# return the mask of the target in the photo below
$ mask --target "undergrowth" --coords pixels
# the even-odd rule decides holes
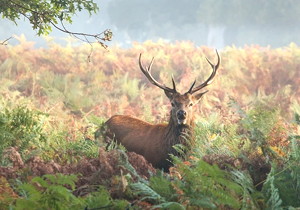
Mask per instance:
[[[72,194],[76,187],[77,176],[73,175],[68,175],[56,174],[54,175],[45,175],[41,177],[35,177],[31,179],[29,183],[19,183],[17,187],[17,191],[21,197],[16,200],[15,204],[10,204],[10,209],[22,210],[29,209],[35,210],[42,209],[55,209],[59,210],[78,209],[100,209],[104,208],[111,209],[124,209],[128,206],[128,202],[124,200],[113,200],[106,189],[102,186],[99,186],[97,190],[87,196],[83,197],[77,197]]]
[[[138,54],[145,49],[149,55],[157,55],[155,68],[166,70],[162,72],[153,72],[156,78],[166,81],[170,72],[180,79],[179,90],[188,87],[191,78],[206,75],[207,72],[200,72],[195,66],[207,67],[203,55],[210,57],[210,50],[206,48],[196,48],[187,42],[170,45],[147,43],[143,45],[136,44],[136,48],[127,50],[115,49],[111,54],[95,51],[94,56],[102,62],[93,61],[91,65],[84,63],[79,64],[69,57],[76,49],[66,49],[56,46],[42,52],[37,49],[28,49],[22,46],[4,48],[0,55],[1,88],[0,109],[0,209],[183,209],[295,209],[300,207],[300,132],[299,79],[298,62],[295,55],[299,53],[299,48],[293,44],[286,48],[273,50],[268,48],[250,47],[243,49],[228,48],[222,52],[222,66],[211,90],[203,100],[200,109],[195,112],[196,124],[195,133],[196,141],[188,155],[183,158],[172,157],[174,164],[169,173],[153,169],[142,158],[129,153],[114,144],[105,151],[105,143],[98,129],[108,117],[114,114],[130,114],[154,122],[167,120],[167,107],[162,93],[151,88],[139,72],[137,62]],[[29,164],[36,164],[34,169],[41,171],[41,165],[51,164],[51,173],[36,176]],[[63,166],[76,170],[71,174],[55,173]],[[84,47],[78,47],[76,53],[82,56],[89,53]],[[10,159],[11,151],[17,151],[19,161]],[[141,167],[150,171],[148,177],[140,172]],[[84,167],[85,176],[77,172]],[[177,145],[178,153],[183,148]],[[24,53],[14,53],[15,49]],[[286,63],[291,68],[285,69]]]
[[[213,115],[205,121],[198,123],[196,130],[197,141],[188,157],[184,159],[173,157],[174,166],[170,170],[169,174],[158,171],[147,179],[141,177],[128,161],[125,153],[120,153],[123,157],[120,163],[129,173],[113,178],[121,181],[123,187],[128,188],[125,194],[112,198],[105,186],[99,186],[85,196],[75,196],[72,192],[76,191],[76,175],[69,176],[60,174],[46,175],[14,183],[15,192],[18,193],[18,197],[8,202],[8,197],[2,198],[1,202],[12,209],[71,209],[112,208],[116,209],[129,208],[140,208],[143,202],[152,208],[169,209],[203,208],[218,209],[276,209],[300,206],[299,200],[300,190],[300,161],[299,134],[292,134],[292,130],[277,133],[281,126],[285,126],[284,121],[280,116],[277,108],[268,107],[264,101],[259,101],[253,106],[245,110],[233,101],[229,106],[235,111],[237,116],[235,124],[224,123],[218,114]],[[24,106],[17,106],[10,110],[3,108],[1,115],[2,143],[1,152],[10,147],[17,147],[25,162],[31,149],[40,150],[32,155],[39,155],[46,160],[52,159],[62,163],[76,163],[83,157],[97,157],[99,153],[99,144],[86,131],[69,141],[67,133],[58,134],[54,132],[48,132],[52,128],[42,129],[49,117],[44,113],[29,109]],[[259,180],[255,177],[263,167],[270,168],[262,174],[264,178]],[[1,166],[9,166],[9,160],[2,158]],[[299,116],[296,112],[294,130],[299,124]]]

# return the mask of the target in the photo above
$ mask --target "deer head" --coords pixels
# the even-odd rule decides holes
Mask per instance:
[[[153,62],[154,58],[153,57],[148,67],[144,67],[141,60],[141,53],[139,59],[139,64],[140,68],[143,73],[152,84],[164,90],[164,91],[170,102],[172,106],[171,114],[171,118],[175,124],[180,125],[178,126],[190,125],[193,120],[193,108],[200,100],[203,95],[209,91],[199,92],[199,91],[209,85],[212,81],[215,76],[220,64],[220,57],[216,49],[216,53],[218,58],[217,64],[215,65],[208,59],[206,58],[212,69],[212,73],[211,74],[206,81],[196,87],[196,79],[192,84],[190,88],[187,92],[183,94],[179,93],[176,89],[176,85],[173,76],[172,81],[173,86],[174,87],[170,88],[165,85],[160,83],[156,80],[155,80],[151,74],[151,69]]]

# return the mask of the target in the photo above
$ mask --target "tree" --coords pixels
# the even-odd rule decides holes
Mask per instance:
[[[101,44],[104,48],[106,46],[105,42],[110,41],[112,37],[112,33],[110,30],[106,30],[100,33],[95,34],[91,34],[74,32],[69,31],[64,25],[64,22],[72,23],[72,16],[81,11],[84,10],[88,11],[90,15],[97,12],[99,9],[96,3],[92,0],[0,0],[0,13],[2,16],[2,18],[6,18],[12,21],[17,25],[16,21],[22,17],[25,17],[31,24],[33,29],[36,30],[38,35],[47,35],[51,32],[53,27],[65,33],[67,33],[85,42],[91,43],[95,41]],[[91,41],[92,38],[94,41]]]
[[[211,39],[217,45],[220,38],[224,39],[224,45],[230,45],[235,44],[239,45],[255,43],[266,45],[280,46],[288,44],[292,41],[299,42],[300,38],[298,35],[300,31],[298,25],[300,13],[300,0],[196,0],[154,0],[150,1],[130,0],[110,0],[108,8],[111,23],[117,26],[118,30],[126,32],[131,37],[135,40],[140,38],[141,41],[155,37],[158,37],[173,41],[180,39],[190,39],[199,44],[209,44]],[[124,18],[124,13],[126,13],[126,18]]]

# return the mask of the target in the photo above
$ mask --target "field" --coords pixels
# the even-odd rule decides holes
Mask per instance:
[[[134,153],[126,152],[124,148],[115,146],[106,150],[106,145],[97,130],[113,114],[128,114],[153,123],[164,122],[168,120],[170,105],[162,90],[150,84],[138,68],[138,55],[143,52],[143,61],[145,65],[155,56],[152,69],[154,77],[171,86],[171,74],[175,77],[179,92],[187,91],[194,79],[199,83],[207,78],[211,71],[205,56],[215,63],[216,57],[214,49],[203,47],[196,47],[190,42],[180,42],[172,44],[160,42],[135,43],[131,49],[112,47],[108,51],[96,46],[92,48],[88,45],[71,46],[71,43],[61,46],[49,41],[48,49],[34,48],[34,44],[20,37],[20,44],[16,46],[0,46],[0,209],[175,209],[200,209],[204,208],[229,209],[294,209],[300,206],[300,48],[294,44],[281,48],[274,49],[257,46],[247,46],[243,48],[229,47],[220,51],[221,65],[217,75],[195,112],[196,120],[196,144],[185,159],[174,158],[174,165],[168,174],[155,169],[142,157]]]

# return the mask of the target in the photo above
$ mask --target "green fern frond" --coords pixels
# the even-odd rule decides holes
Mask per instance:
[[[280,197],[278,188],[276,187],[275,186],[275,170],[273,166],[271,170],[271,171],[268,175],[267,180],[266,180],[264,185],[265,189],[265,195],[267,199],[266,202],[268,209],[280,209],[282,208],[281,203],[282,205],[282,201]]]
[[[119,154],[120,152],[119,164],[126,168],[129,172],[141,182],[144,182],[145,181],[137,172],[130,162],[129,163],[128,157],[125,151],[126,150],[118,149]]]
[[[176,201],[178,197],[172,185],[172,181],[169,176],[170,175],[165,175],[163,172],[159,171],[155,175],[151,176],[149,181],[149,185],[152,189],[163,197],[168,201]]]
[[[233,175],[234,181],[242,187],[243,193],[242,198],[241,209],[247,210],[250,209],[259,209],[258,200],[262,198],[262,194],[255,189],[252,179],[248,173],[239,171],[237,170],[235,170],[230,173]]]
[[[155,203],[159,203],[166,202],[165,198],[163,197],[147,185],[143,183],[139,182],[138,182],[130,185],[130,186],[134,192],[140,196],[141,196],[141,200],[149,200]]]

